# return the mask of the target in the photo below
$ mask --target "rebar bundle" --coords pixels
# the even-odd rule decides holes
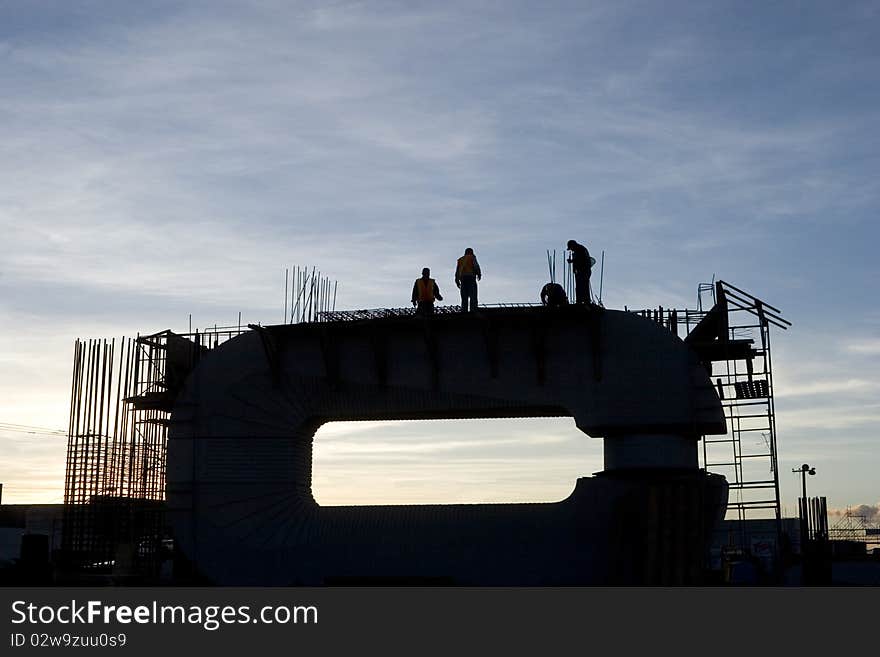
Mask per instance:
[[[338,282],[324,275],[314,267],[310,268],[297,266],[285,270],[285,286],[284,323],[299,323],[317,321],[320,314],[334,311],[336,306],[336,298],[338,286]]]

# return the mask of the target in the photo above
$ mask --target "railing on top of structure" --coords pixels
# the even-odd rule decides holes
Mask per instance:
[[[315,321],[320,322],[336,322],[355,321],[395,317],[408,317],[417,315],[416,308],[412,307],[404,307],[400,308],[387,308],[331,311],[324,311],[316,314]],[[496,303],[494,304],[480,304],[479,309],[516,308],[523,308],[541,306],[541,303]],[[439,305],[434,307],[433,315],[458,315],[462,313],[460,305]]]

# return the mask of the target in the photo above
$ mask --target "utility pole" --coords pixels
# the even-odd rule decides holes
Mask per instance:
[[[799,468],[792,469],[792,473],[801,473],[802,479],[802,485],[803,497],[806,505],[807,493],[806,482],[806,478],[807,474],[811,475],[815,475],[816,471],[814,467],[810,467],[808,464],[804,464]]]
[[[808,551],[808,546],[810,539],[810,525],[809,521],[810,513],[810,507],[808,501],[807,494],[806,481],[807,475],[815,475],[817,470],[805,463],[799,468],[792,469],[792,473],[801,473],[803,495],[799,503],[800,533],[802,549],[802,553],[806,555]]]

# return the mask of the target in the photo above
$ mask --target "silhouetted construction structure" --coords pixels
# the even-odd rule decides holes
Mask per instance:
[[[880,548],[880,524],[870,522],[868,516],[848,507],[844,514],[839,517],[829,529],[829,535],[832,541],[844,541],[861,543],[865,544],[866,549],[875,548]]]
[[[412,308],[335,311],[335,286],[314,271],[296,269],[286,292],[283,326],[220,327],[181,335],[168,331],[130,339],[76,342],[65,496],[63,552],[70,569],[153,575],[172,533],[197,576],[219,583],[357,582],[375,576],[386,581],[437,577],[460,583],[684,583],[697,582],[717,509],[741,519],[763,512],[780,519],[769,326],[788,327],[775,308],[722,281],[702,289],[697,310],[606,311],[598,306],[550,310],[531,303],[483,306],[477,318],[461,318],[457,306],[438,306],[433,319],[416,318]],[[580,480],[571,498],[554,505],[498,505],[320,508],[311,497],[311,435],[327,420],[436,417],[511,417],[572,414],[581,430],[605,438],[606,474]],[[448,552],[432,569],[399,555],[424,549],[425,539]],[[356,527],[376,523],[399,556],[375,561],[373,533]],[[702,435],[700,462],[706,470],[726,475],[731,495],[719,477],[699,475],[697,440]],[[229,399],[209,401],[225,379],[224,390],[239,390]],[[291,409],[301,409],[305,424],[298,430]],[[714,294],[711,308],[702,310],[703,293]],[[172,462],[168,456],[169,426],[174,428]],[[462,552],[461,540],[477,541],[480,546]],[[519,557],[509,553],[511,541],[523,545]],[[167,489],[172,523],[164,514]],[[617,505],[612,515],[602,515],[607,504]],[[464,397],[458,387],[478,386]],[[357,411],[352,395],[367,405]]]
[[[65,483],[61,565],[67,572],[152,578],[169,540],[165,525],[165,495],[168,428],[173,405],[188,376],[204,353],[249,329],[239,326],[218,326],[181,335],[168,330],[132,338],[76,340],[74,353]],[[313,321],[319,313],[334,308],[337,282],[309,267],[294,267],[285,271],[285,323]]]

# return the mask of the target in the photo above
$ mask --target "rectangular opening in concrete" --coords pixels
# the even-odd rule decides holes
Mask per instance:
[[[587,436],[576,427],[573,418],[524,418],[520,419],[432,420],[369,422],[336,422],[323,425],[314,437],[312,491],[317,502],[322,505],[428,504],[552,502],[564,499],[573,491],[577,478],[590,475],[603,469],[602,441]]]

